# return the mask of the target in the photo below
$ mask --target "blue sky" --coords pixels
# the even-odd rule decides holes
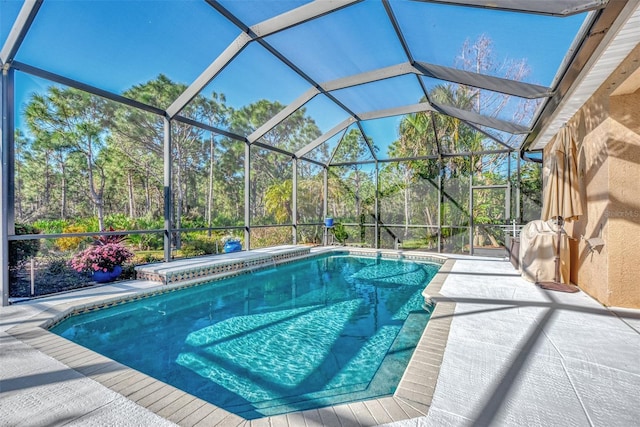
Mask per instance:
[[[15,59],[116,93],[152,79],[162,72],[176,82],[187,84],[194,80],[241,32],[202,0],[113,0],[109,1],[67,0],[45,0],[26,39]],[[475,40],[482,33],[493,39],[493,52],[497,62],[526,58],[532,72],[526,81],[546,85],[550,84],[565,53],[584,19],[584,14],[564,19],[416,2],[391,0],[391,4],[401,27],[414,29],[404,34],[416,60],[452,66],[465,39]],[[268,42],[304,67],[304,71],[317,83],[407,61],[380,2],[369,0],[267,38]],[[237,108],[264,98],[288,104],[310,87],[306,81],[255,43],[251,43],[204,91],[224,92],[230,105]],[[410,96],[403,93],[405,82],[378,83],[369,97],[363,97],[358,87],[335,94],[363,110],[384,108],[384,102],[405,104]],[[251,25],[305,2],[277,0],[229,0],[223,2],[233,13]],[[306,108],[324,132],[346,118],[346,113],[317,98]],[[4,42],[22,1],[18,0],[0,0],[0,42]],[[16,94],[19,107],[33,91],[48,83],[18,72]],[[395,129],[377,130],[376,141],[395,139]]]

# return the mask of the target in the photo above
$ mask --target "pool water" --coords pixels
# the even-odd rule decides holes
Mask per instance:
[[[70,318],[53,327],[52,331],[68,339],[248,419],[378,397],[393,394],[429,318],[429,313],[423,309],[422,291],[438,270],[440,265],[344,255],[325,255],[143,299]]]

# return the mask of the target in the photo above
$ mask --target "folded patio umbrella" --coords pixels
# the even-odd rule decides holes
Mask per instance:
[[[560,249],[563,230],[562,226],[565,221],[572,221],[578,219],[583,213],[580,186],[577,170],[577,151],[575,141],[570,129],[564,125],[557,135],[553,146],[549,164],[549,175],[545,189],[542,216],[542,220],[553,219],[557,221],[557,248],[555,260],[556,273],[554,282],[540,282],[539,285],[544,288],[567,292],[576,292],[577,288],[561,283],[560,276]]]

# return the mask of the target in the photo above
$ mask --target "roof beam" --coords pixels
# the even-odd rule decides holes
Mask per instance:
[[[362,1],[363,0],[338,0],[328,1],[325,0],[321,1],[315,1],[303,5],[275,17],[268,19],[249,28],[257,37],[264,37],[303,23],[323,16],[343,8]]]
[[[180,115],[175,116],[173,120],[192,126],[206,130],[216,134],[222,135],[234,140],[245,143],[248,142],[246,138],[240,135],[203,123],[194,120]]]
[[[42,4],[42,0],[25,0],[12,28],[9,33],[0,53],[0,67],[12,61],[26,35]]]
[[[490,1],[484,0],[415,0],[417,1],[446,4],[484,8],[497,10],[545,15],[556,16],[566,16],[598,9],[605,7],[609,0],[564,0],[542,1],[520,0],[494,0]]]
[[[514,134],[525,134],[529,132],[528,128],[509,122],[500,119],[484,116],[475,112],[465,110],[450,106],[434,103],[433,102],[433,107],[440,113],[454,117],[464,121],[474,123],[483,126],[489,127],[506,132]]]
[[[426,111],[438,111],[428,103],[420,103],[411,105],[398,107],[387,109],[374,111],[365,113],[360,113],[359,116],[362,120],[370,120],[382,118],[402,115],[409,114]]]
[[[342,78],[322,83],[319,85],[326,91],[333,91],[350,87],[382,80],[407,74],[419,72],[408,62],[387,67]]]
[[[314,97],[321,92],[315,87],[312,87],[285,108],[278,113],[261,126],[248,137],[249,143],[253,143],[279,124]]]
[[[301,149],[294,153],[295,157],[300,158],[302,157],[341,131],[345,129],[355,122],[355,118],[351,117],[346,119],[324,134]]]
[[[421,62],[417,62],[413,65],[424,76],[461,84],[472,86],[477,88],[484,89],[528,99],[533,99],[552,96],[552,90],[543,86],[516,81],[453,68]]]
[[[57,83],[108,99],[128,106],[137,108],[141,110],[156,114],[164,117],[166,115],[165,111],[161,109],[105,90],[47,71],[14,60],[11,65],[14,69]]]

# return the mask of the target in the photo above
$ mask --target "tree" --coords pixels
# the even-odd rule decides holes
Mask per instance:
[[[66,215],[67,191],[67,179],[66,168],[69,157],[73,154],[78,154],[84,159],[85,169],[81,172],[84,177],[84,185],[90,199],[97,212],[99,226],[104,229],[104,194],[105,178],[103,166],[104,162],[100,155],[105,146],[105,139],[107,134],[105,117],[108,116],[109,104],[105,99],[71,88],[66,89],[50,86],[46,94],[33,94],[25,109],[26,122],[30,130],[36,137],[36,143],[42,144],[43,148],[51,150],[56,158],[61,175],[61,214],[63,219]]]
[[[253,222],[263,223],[275,220],[275,217],[267,218],[272,212],[266,208],[266,193],[271,187],[277,188],[285,181],[292,181],[292,159],[281,154],[255,146],[251,148],[251,174],[250,178],[251,210],[250,214]],[[259,141],[265,144],[293,152],[296,148],[304,146],[320,136],[320,131],[314,121],[305,115],[307,111],[303,108],[298,110],[280,124],[265,134]],[[261,100],[233,112],[231,120],[231,128],[233,132],[242,135],[248,135],[284,108],[282,104],[265,100]]]
[[[144,201],[144,213],[149,214],[153,210],[151,199],[152,188],[156,187],[156,194],[162,194],[163,178],[163,161],[164,125],[162,117],[139,110],[123,106],[115,112],[113,127],[113,148],[123,155],[122,167],[126,171],[126,183],[130,213],[135,210],[134,182],[141,182],[145,188]],[[179,229],[183,215],[188,214],[204,217],[207,208],[211,212],[212,197],[200,204],[201,194],[211,194],[212,180],[201,180],[214,166],[213,148],[207,142],[211,143],[212,137],[208,131],[197,127],[175,122],[172,128],[172,146],[174,185],[175,226]],[[133,87],[125,92],[125,96],[165,108],[169,106],[188,87],[183,84],[178,84],[161,74],[155,79]],[[181,116],[216,127],[225,127],[228,110],[224,103],[224,97],[214,92],[209,97],[197,96],[180,112]],[[209,188],[202,192],[202,182],[206,182]],[[208,205],[204,210],[198,211],[200,205]]]

